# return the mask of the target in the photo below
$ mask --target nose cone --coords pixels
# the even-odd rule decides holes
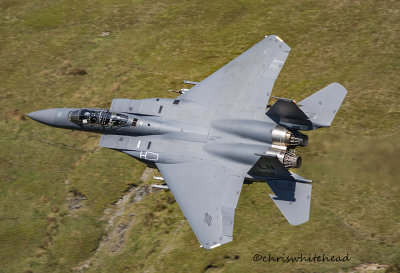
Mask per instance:
[[[38,122],[51,126],[65,128],[71,128],[80,127],[69,121],[68,116],[69,112],[77,109],[75,108],[57,108],[55,109],[51,109],[41,110],[27,114],[28,117]]]
[[[55,110],[57,109],[48,109],[44,110],[41,110],[27,114],[28,117],[34,120],[47,125],[53,126],[54,124]]]

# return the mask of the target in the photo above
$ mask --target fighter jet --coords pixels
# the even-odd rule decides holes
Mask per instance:
[[[200,82],[186,81],[194,87],[180,90],[177,99],[155,98],[137,100],[127,99],[113,99],[110,109],[76,108],[62,108],[42,110],[30,113],[29,117],[41,123],[60,128],[93,132],[102,134],[99,145],[131,156],[153,168],[158,169],[166,183],[165,187],[171,191],[203,248],[210,249],[232,241],[235,210],[243,184],[255,182],[268,183],[273,193],[269,195],[290,224],[296,226],[309,220],[312,182],[289,170],[301,167],[302,159],[296,153],[295,148],[307,146],[309,137],[299,131],[307,131],[330,126],[347,93],[346,89],[338,83],[333,83],[298,103],[292,99],[278,98],[271,107],[268,103],[274,83],[290,51],[290,47],[277,36],[270,35]]]

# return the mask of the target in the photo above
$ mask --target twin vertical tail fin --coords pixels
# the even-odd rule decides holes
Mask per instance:
[[[291,100],[279,98],[272,107],[268,110],[267,115],[277,123],[288,128],[299,130],[312,130],[324,127],[329,127],[333,120],[347,93],[347,91],[343,86],[338,83],[333,83],[296,104],[295,100]]]

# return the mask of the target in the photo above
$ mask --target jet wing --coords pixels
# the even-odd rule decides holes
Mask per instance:
[[[274,83],[290,51],[290,47],[275,35],[267,36],[267,37],[233,60],[193,87],[187,92],[182,95],[178,98],[193,101],[209,108],[218,109],[219,115],[232,115],[232,113],[242,112],[241,116],[259,111],[265,111]]]
[[[164,164],[156,163],[157,166],[194,232],[200,242],[202,247],[206,249],[210,249],[232,241],[234,217],[235,210],[243,183],[244,177],[235,175],[223,166],[214,162],[196,161],[191,162],[174,164]]]

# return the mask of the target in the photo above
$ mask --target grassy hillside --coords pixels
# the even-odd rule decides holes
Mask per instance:
[[[359,269],[358,264],[371,262],[389,266],[379,271],[398,272],[400,257],[400,177],[398,172],[400,145],[400,93],[398,81],[400,65],[400,5],[398,1],[304,0],[218,1],[184,1],[96,0],[90,1],[40,0],[1,0],[0,5],[0,148],[0,272],[191,272],[346,272]],[[244,185],[236,212],[233,242],[210,251],[199,248],[199,244],[170,192],[150,190],[152,171],[142,176],[145,166],[123,154],[97,147],[99,135],[61,130],[42,125],[26,118],[24,114],[40,109],[62,107],[109,107],[113,98],[175,97],[166,90],[182,88],[184,78],[198,82],[269,34],[277,34],[293,49],[276,83],[273,95],[301,100],[332,82],[341,82],[349,92],[331,128],[309,133],[310,145],[302,150],[303,166],[297,173],[314,181],[310,222],[300,226],[290,226],[269,198],[270,189],[264,184]],[[308,255],[350,255],[350,262],[326,263],[265,263],[252,261],[254,255]]]

